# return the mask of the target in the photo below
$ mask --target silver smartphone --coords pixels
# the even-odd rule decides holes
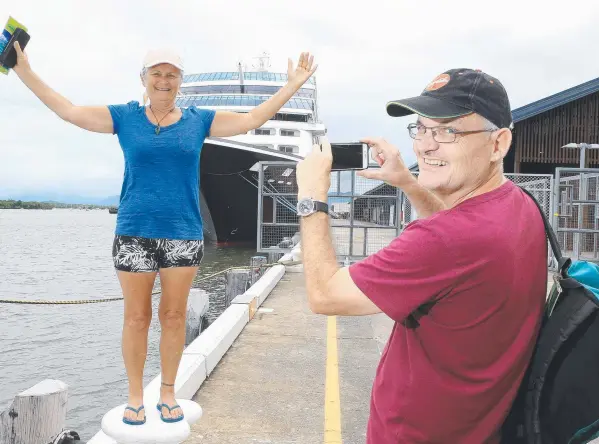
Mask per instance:
[[[357,142],[355,143],[331,143],[331,147],[333,159],[332,164],[332,171],[351,170],[360,170],[368,168],[369,163],[368,154],[369,153],[368,144]]]

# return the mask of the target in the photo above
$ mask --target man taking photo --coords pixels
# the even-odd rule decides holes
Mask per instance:
[[[403,190],[420,216],[386,247],[349,267],[340,267],[332,244],[327,212],[318,211],[301,216],[301,244],[308,301],[313,312],[325,315],[358,316],[383,312],[395,322],[378,367],[372,390],[367,436],[368,444],[424,443],[465,444],[500,443],[500,430],[513,401],[533,351],[545,301],[547,273],[547,245],[543,222],[536,204],[503,174],[503,161],[512,142],[512,117],[507,93],[499,80],[478,70],[452,69],[435,77],[419,96],[387,103],[387,114],[397,117],[416,113],[418,119],[408,127],[420,170],[417,180],[402,162],[398,149],[381,139],[365,139],[381,169],[361,171],[364,177],[382,180]],[[327,202],[332,158],[330,144],[324,139],[297,167],[298,200]]]

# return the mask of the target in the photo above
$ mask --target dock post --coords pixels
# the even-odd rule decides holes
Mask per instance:
[[[267,264],[267,257],[263,256],[252,256],[250,264],[250,274],[251,272],[250,281],[250,285],[253,285],[261,277],[264,272],[263,266]]]
[[[233,299],[239,295],[245,293],[248,283],[250,279],[250,271],[246,269],[235,269],[229,270],[226,274],[225,301],[225,308],[229,307]]]
[[[8,409],[0,413],[0,444],[46,444],[51,441],[62,432],[65,423],[67,410],[68,386],[59,380],[46,379],[17,395]]]
[[[269,252],[268,255],[268,263],[274,263],[278,261],[283,255],[283,253],[279,252]]]
[[[198,288],[192,288],[190,291],[187,304],[186,325],[186,332],[185,345],[188,345],[202,333],[205,317],[208,311],[209,305],[209,297],[206,291]]]

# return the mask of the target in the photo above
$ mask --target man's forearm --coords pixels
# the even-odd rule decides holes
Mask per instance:
[[[309,303],[312,309],[316,308],[326,294],[328,284],[330,280],[340,268],[337,262],[335,251],[333,247],[330,232],[328,215],[321,212],[317,212],[309,216],[301,218],[300,224],[301,228],[301,249],[306,286]]]
[[[399,187],[404,193],[412,205],[416,210],[419,216],[419,217],[426,218],[437,212],[447,208],[445,204],[433,193],[418,183],[417,179],[415,179],[400,187]]]

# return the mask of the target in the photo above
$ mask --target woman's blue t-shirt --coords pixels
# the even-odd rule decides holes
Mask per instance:
[[[125,167],[115,233],[119,235],[138,236],[149,238],[188,239],[203,240],[203,228],[200,210],[199,171],[200,155],[204,140],[209,134],[215,111],[200,109],[194,107],[182,109],[182,118],[175,123],[161,128],[158,136],[155,131],[156,127],[148,118],[143,107],[136,100],[125,104],[108,106],[113,120],[113,132],[117,135],[124,155]]]

